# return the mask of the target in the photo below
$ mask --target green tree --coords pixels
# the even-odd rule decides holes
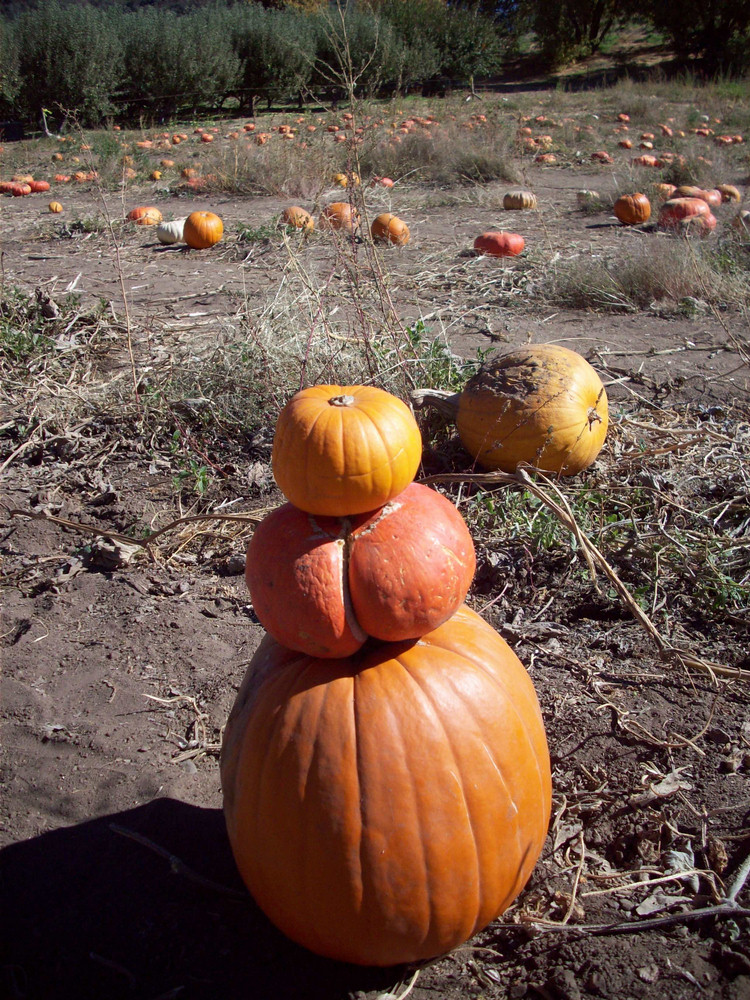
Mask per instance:
[[[256,101],[263,96],[269,103],[272,99],[301,93],[310,80],[315,52],[314,30],[311,18],[295,8],[277,9],[266,8],[257,2],[231,9],[229,36],[233,50],[239,61],[238,86],[242,104],[254,110]]]
[[[443,34],[441,28],[445,14],[444,0],[384,0],[376,5],[376,9],[393,29],[393,53],[398,72],[395,88],[400,92],[415,84],[425,81],[439,73],[441,60],[440,52]]]
[[[318,85],[332,84],[341,87],[350,99],[357,95],[374,93],[386,83],[393,83],[399,78],[400,64],[397,35],[390,23],[375,10],[350,2],[339,5],[332,5],[318,13],[313,19],[317,37],[315,67],[313,81]]]
[[[106,9],[100,10],[88,5],[63,7],[57,0],[43,0],[36,9],[21,13],[14,25],[20,82],[18,100],[21,110],[30,119],[39,121],[42,107],[75,112],[83,125],[96,125],[115,110],[112,97],[121,78],[122,54],[117,12]]]
[[[14,116],[17,112],[17,102],[20,86],[18,59],[18,51],[15,34],[11,23],[0,18],[0,117],[5,118]]]
[[[482,12],[477,4],[469,4],[445,9],[442,19],[441,72],[452,79],[468,81],[473,92],[476,77],[491,75],[499,70],[506,45],[506,37],[492,18]]]
[[[666,34],[678,56],[684,59],[693,57],[698,59],[702,70],[710,76],[720,71],[740,75],[750,67],[750,0],[713,0],[709,3],[701,3],[691,0],[677,4],[663,0],[650,0],[648,11],[655,27]]]
[[[144,113],[157,120],[167,120],[180,109],[191,109],[194,114],[200,108],[218,105],[239,86],[240,60],[227,42],[230,20],[226,7],[216,5],[186,14],[154,8],[143,8],[124,17],[124,56],[125,60],[124,93],[131,114]]]
[[[539,42],[543,59],[552,67],[592,53],[598,50],[607,34],[621,20],[632,15],[634,8],[633,0],[550,0],[521,0],[515,12],[515,25],[517,31],[525,28],[534,32]]]

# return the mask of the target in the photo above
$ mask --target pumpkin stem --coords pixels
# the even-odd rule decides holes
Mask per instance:
[[[409,397],[415,410],[427,406],[431,406],[450,419],[455,420],[458,410],[460,393],[453,393],[448,390],[432,389],[414,389]]]
[[[590,429],[595,422],[602,422],[602,417],[598,413],[595,407],[590,407],[588,411],[588,420]]]
[[[329,405],[341,407],[347,407],[352,406],[355,402],[354,396],[347,394],[338,396],[330,397],[328,401]]]

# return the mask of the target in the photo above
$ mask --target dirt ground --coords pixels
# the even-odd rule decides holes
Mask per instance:
[[[511,911],[457,951],[418,970],[352,968],[312,956],[275,931],[242,888],[223,827],[218,761],[221,730],[260,634],[242,578],[244,539],[225,535],[170,545],[168,558],[127,557],[120,546],[58,523],[9,514],[10,510],[45,513],[117,534],[189,512],[170,475],[129,423],[98,415],[13,456],[26,401],[18,394],[3,404],[2,643],[2,762],[0,855],[4,926],[0,941],[0,989],[15,1000],[210,998],[372,1000],[376,997],[457,998],[576,1000],[583,997],[739,1000],[750,997],[749,891],[739,893],[737,914],[684,917],[686,912],[720,903],[750,853],[750,728],[746,681],[697,673],[667,661],[626,609],[583,582],[566,587],[570,564],[513,564],[508,595],[501,601],[503,565],[484,551],[471,601],[511,642],[532,675],[542,706],[552,756],[554,800],[550,835],[536,872]],[[525,272],[469,253],[476,234],[508,221],[487,199],[456,190],[431,199],[400,187],[372,196],[371,206],[407,218],[413,242],[388,256],[390,294],[399,316],[442,336],[458,356],[528,340],[560,342],[587,355],[606,381],[614,418],[635,407],[654,420],[666,413],[715,420],[719,430],[747,425],[750,372],[728,340],[727,327],[747,344],[747,321],[739,312],[717,313],[703,307],[600,314],[552,308],[517,277]],[[122,278],[131,317],[148,335],[136,345],[140,364],[156,363],[160,351],[189,343],[206,350],[231,340],[240,315],[257,314],[278,291],[287,251],[272,238],[238,241],[237,226],[263,227],[285,206],[281,199],[172,195],[154,186],[141,197],[174,218],[205,207],[223,216],[226,238],[205,255],[160,245],[146,229],[119,232]],[[84,304],[105,300],[121,322],[124,299],[108,233],[59,229],[102,211],[95,190],[67,189],[63,223],[46,213],[46,196],[1,200],[0,238],[3,285],[60,298],[72,288]],[[535,168],[530,178],[542,210],[515,217],[533,253],[605,255],[658,236],[624,229],[605,213],[584,215],[575,208],[575,190],[612,184],[610,173]],[[217,442],[211,458],[226,471],[210,498],[249,511],[276,502],[266,439]],[[747,625],[705,632],[687,593],[685,624],[673,637],[711,660],[748,669]],[[314,241],[301,252],[309,272],[336,297],[338,274],[329,280],[325,256]],[[608,445],[588,482],[601,483],[618,456]],[[112,378],[128,378],[121,342],[112,356]],[[112,218],[123,218],[121,197],[106,195]],[[423,472],[440,471],[428,456]]]

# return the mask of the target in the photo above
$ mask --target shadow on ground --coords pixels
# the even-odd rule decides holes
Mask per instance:
[[[0,943],[0,995],[18,1000],[134,1000],[183,1000],[223,998],[338,1000],[357,990],[386,989],[398,980],[398,970],[367,969],[324,960],[292,944],[268,922],[246,893],[235,869],[221,813],[161,797],[141,807],[47,833],[0,851],[0,887],[6,924]],[[175,856],[190,869],[240,895],[224,894],[172,869],[167,853]],[[163,855],[113,827],[147,838],[164,851]]]

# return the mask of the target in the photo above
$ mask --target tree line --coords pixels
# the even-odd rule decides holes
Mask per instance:
[[[518,52],[521,39],[533,37],[541,64],[550,69],[596,50],[622,20],[638,15],[662,32],[682,59],[697,59],[706,72],[744,72],[750,61],[750,0],[714,0],[710,6],[691,0],[643,0],[637,7],[634,0],[378,0],[323,3],[319,0],[271,0],[272,5],[244,0],[180,0],[158,5],[138,0],[15,0],[0,14],[0,117],[39,122],[42,109],[74,111],[81,125],[97,125],[107,120],[165,122],[178,114],[207,114],[230,105],[249,114],[260,100],[275,102],[345,94],[351,88],[359,95],[404,93],[420,86],[435,95],[454,82],[470,86],[480,78],[499,74],[506,60]]]
[[[81,124],[95,125],[109,119],[165,121],[177,114],[200,114],[232,104],[249,113],[260,99],[277,102],[298,96],[302,100],[322,91],[343,97],[350,86],[363,95],[402,91],[431,82],[438,90],[450,80],[468,81],[497,72],[507,45],[496,19],[473,6],[449,8],[440,0],[379,0],[377,6],[267,7],[259,3],[216,2],[179,12],[170,8],[147,6],[136,8],[42,0],[33,7],[0,17],[0,117],[38,121],[42,108],[74,110]]]

